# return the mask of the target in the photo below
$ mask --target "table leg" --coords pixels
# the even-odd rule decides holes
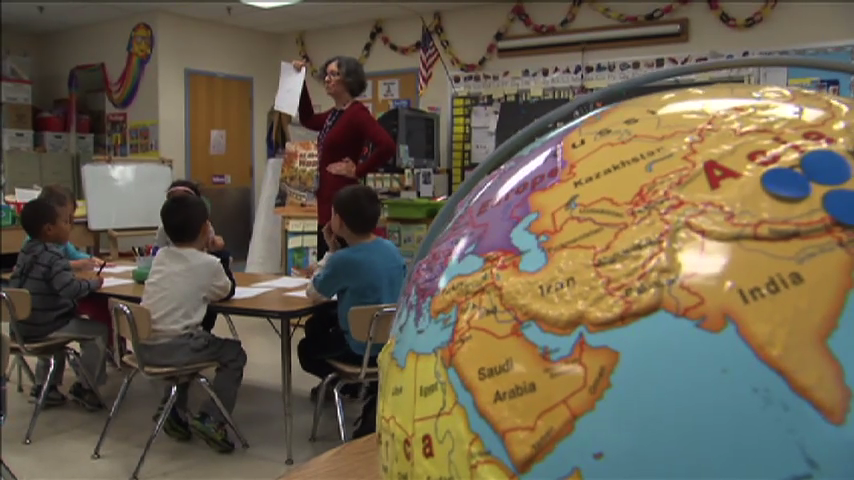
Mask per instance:
[[[292,336],[288,318],[282,318],[282,322],[280,331],[281,347],[282,391],[285,420],[286,458],[285,465],[293,465],[293,453],[292,449],[293,425],[292,390],[292,356],[291,352],[292,348]]]

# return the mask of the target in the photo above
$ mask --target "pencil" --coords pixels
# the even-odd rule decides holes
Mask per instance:
[[[104,260],[98,271],[96,275],[99,276],[102,272],[104,268],[105,267],[107,262],[105,261]]]

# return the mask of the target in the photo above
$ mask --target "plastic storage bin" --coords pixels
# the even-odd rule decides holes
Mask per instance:
[[[384,201],[386,218],[393,219],[427,220],[436,216],[444,204],[444,201],[436,201],[428,199],[388,199]]]

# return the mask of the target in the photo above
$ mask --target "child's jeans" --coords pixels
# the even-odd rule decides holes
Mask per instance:
[[[95,385],[85,385],[89,387],[98,387],[106,383],[106,350],[108,330],[105,324],[77,317],[60,329],[50,334],[47,338],[67,337],[82,338],[87,339],[80,342],[82,368]],[[47,379],[49,368],[49,363],[46,359],[38,358],[35,374],[37,385],[44,385]],[[56,369],[51,385],[60,385],[64,374],[65,364],[65,355],[61,353],[55,355]]]
[[[209,362],[217,362],[216,375],[212,383],[212,388],[229,414],[233,412],[236,402],[237,394],[242,382],[243,372],[247,359],[246,354],[239,340],[220,338],[202,330],[182,335],[160,343],[147,343],[140,345],[138,355],[148,365],[158,367],[180,367]],[[213,402],[209,400],[204,403],[200,411],[220,422],[226,422]],[[175,404],[175,408],[186,411],[189,384],[179,385],[178,397]],[[163,399],[168,398],[168,388]]]

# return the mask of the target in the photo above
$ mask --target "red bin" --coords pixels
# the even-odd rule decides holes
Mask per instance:
[[[65,132],[65,122],[63,117],[46,112],[37,115],[35,122],[36,131],[43,132]]]
[[[78,114],[76,118],[76,133],[82,134],[86,134],[90,133],[91,129],[91,123],[89,115],[84,115]]]

